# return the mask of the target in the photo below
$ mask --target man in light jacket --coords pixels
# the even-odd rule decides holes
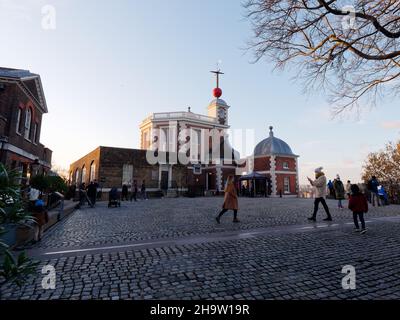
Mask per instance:
[[[332,221],[332,218],[325,200],[325,198],[327,194],[327,180],[325,175],[322,171],[323,167],[318,167],[320,168],[315,169],[315,180],[313,180],[309,178],[308,179],[310,183],[315,189],[315,196],[314,209],[313,216],[307,219],[311,221],[316,221],[316,216],[318,211],[319,203],[323,203],[322,204],[327,214],[327,218],[323,220],[326,221]]]

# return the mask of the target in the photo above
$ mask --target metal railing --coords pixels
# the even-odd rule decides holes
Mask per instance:
[[[179,118],[190,119],[198,120],[202,121],[209,122],[217,123],[217,119],[212,117],[202,115],[193,113],[191,112],[168,112],[164,113],[155,113],[146,118],[143,122],[149,121],[152,120],[175,119]]]

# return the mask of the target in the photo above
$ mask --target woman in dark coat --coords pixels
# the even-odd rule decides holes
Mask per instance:
[[[345,189],[343,184],[341,180],[339,175],[337,175],[337,176],[333,183],[334,188],[335,192],[336,198],[338,201],[338,207],[339,209],[343,209],[344,208],[342,202],[345,198]]]
[[[229,176],[225,190],[224,202],[222,211],[219,214],[216,218],[217,223],[220,223],[220,219],[224,213],[225,213],[229,210],[233,210],[234,212],[234,217],[233,222],[236,223],[240,222],[237,217],[238,209],[238,198],[236,189],[234,183],[234,178],[233,176]]]

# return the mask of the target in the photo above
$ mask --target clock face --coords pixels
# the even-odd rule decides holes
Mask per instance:
[[[221,118],[225,118],[225,110],[221,108],[221,109],[218,110],[218,116]]]

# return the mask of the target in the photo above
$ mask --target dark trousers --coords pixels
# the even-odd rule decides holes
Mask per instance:
[[[92,204],[95,205],[96,203],[96,195],[90,195],[89,198]]]
[[[354,223],[356,228],[359,229],[359,228],[358,217],[360,221],[362,226],[362,229],[365,229],[365,225],[364,214],[363,212],[353,212],[353,217]]]
[[[220,219],[223,215],[224,214],[229,211],[227,210],[229,209],[224,209],[219,213],[219,217]],[[234,219],[237,219],[237,216],[238,210],[233,210],[234,212]]]
[[[133,192],[132,192],[131,196],[130,201],[132,201],[132,198],[136,203],[137,201],[137,191]]]
[[[319,205],[319,203],[323,203],[322,204],[328,217],[329,218],[331,218],[331,213],[330,215],[329,209],[324,198],[322,197],[318,198],[316,198],[314,202],[314,208],[313,217],[315,220],[318,211]]]

